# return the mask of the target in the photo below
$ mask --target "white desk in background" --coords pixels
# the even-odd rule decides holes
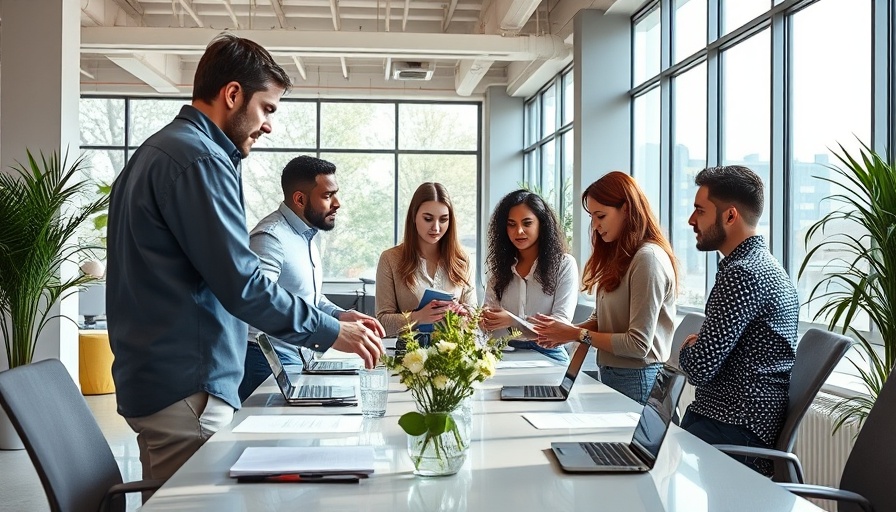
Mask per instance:
[[[472,442],[465,465],[457,475],[432,478],[416,477],[406,451],[407,437],[397,423],[398,417],[415,407],[410,393],[394,380],[385,418],[363,420],[360,434],[233,434],[232,429],[248,416],[264,414],[345,414],[346,408],[288,408],[270,378],[247,401],[229,426],[213,436],[146,504],[144,511],[323,511],[331,512],[388,511],[518,512],[535,511],[691,512],[740,511],[748,512],[817,511],[818,507],[793,495],[672,424],[653,471],[641,474],[564,474],[550,452],[551,441],[630,441],[632,429],[537,430],[520,415],[527,412],[640,412],[639,405],[582,373],[566,402],[501,402],[497,392],[503,384],[557,384],[564,368],[555,366],[548,368],[503,369],[473,395]],[[360,445],[375,446],[375,474],[358,484],[237,484],[227,473],[246,446]],[[356,383],[357,376],[314,377],[315,382]],[[527,356],[518,352],[506,355],[508,359],[521,359]]]

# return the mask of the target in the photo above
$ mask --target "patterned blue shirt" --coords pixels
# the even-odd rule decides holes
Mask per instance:
[[[705,310],[706,317],[695,344],[681,350],[680,365],[696,388],[696,397],[688,410],[722,422],[746,427],[771,446],[776,441],[787,407],[791,372],[794,361],[797,336],[799,304],[795,287],[789,277],[767,249],[762,237],[754,236],[745,240],[720,262],[715,284],[708,298]]]
[[[249,247],[240,170],[241,159],[238,149],[209,118],[188,104],[170,124],[152,136],[136,151],[112,186],[108,231],[107,314],[119,413],[126,417],[145,417],[202,390],[239,409],[238,387],[243,377],[248,321],[275,336],[297,344],[310,343],[310,332],[315,334],[315,343],[328,348],[338,336],[339,323],[265,277],[259,268],[259,260]]]

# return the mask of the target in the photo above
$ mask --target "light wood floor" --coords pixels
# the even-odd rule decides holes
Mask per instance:
[[[49,507],[37,474],[25,450],[13,451],[0,451],[0,509],[7,511],[38,512],[48,511]],[[87,396],[85,398],[108,442],[122,473],[124,481],[139,480],[142,472],[136,440],[136,436],[121,416],[116,413],[115,394]],[[128,495],[128,511],[137,510],[140,505],[140,494]]]

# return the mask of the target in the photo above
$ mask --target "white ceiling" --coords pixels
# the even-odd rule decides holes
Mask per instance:
[[[254,40],[266,47],[294,79],[293,96],[377,96],[464,97],[481,95],[488,86],[503,85],[512,96],[529,96],[572,60],[572,17],[582,8],[607,10],[612,13],[629,14],[644,0],[159,0],[81,0],[81,88],[83,93],[166,94],[188,94],[196,65],[207,43],[224,29]],[[418,62],[435,71],[427,81],[400,81],[393,78],[394,69],[412,67]]]

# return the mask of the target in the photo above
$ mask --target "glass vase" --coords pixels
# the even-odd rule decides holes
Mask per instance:
[[[459,407],[447,414],[452,418],[448,428],[443,432],[435,435],[429,432],[418,436],[408,435],[408,453],[415,468],[414,474],[421,476],[443,476],[452,475],[458,472],[465,462],[470,443],[471,425],[471,416],[464,413],[463,407]]]

